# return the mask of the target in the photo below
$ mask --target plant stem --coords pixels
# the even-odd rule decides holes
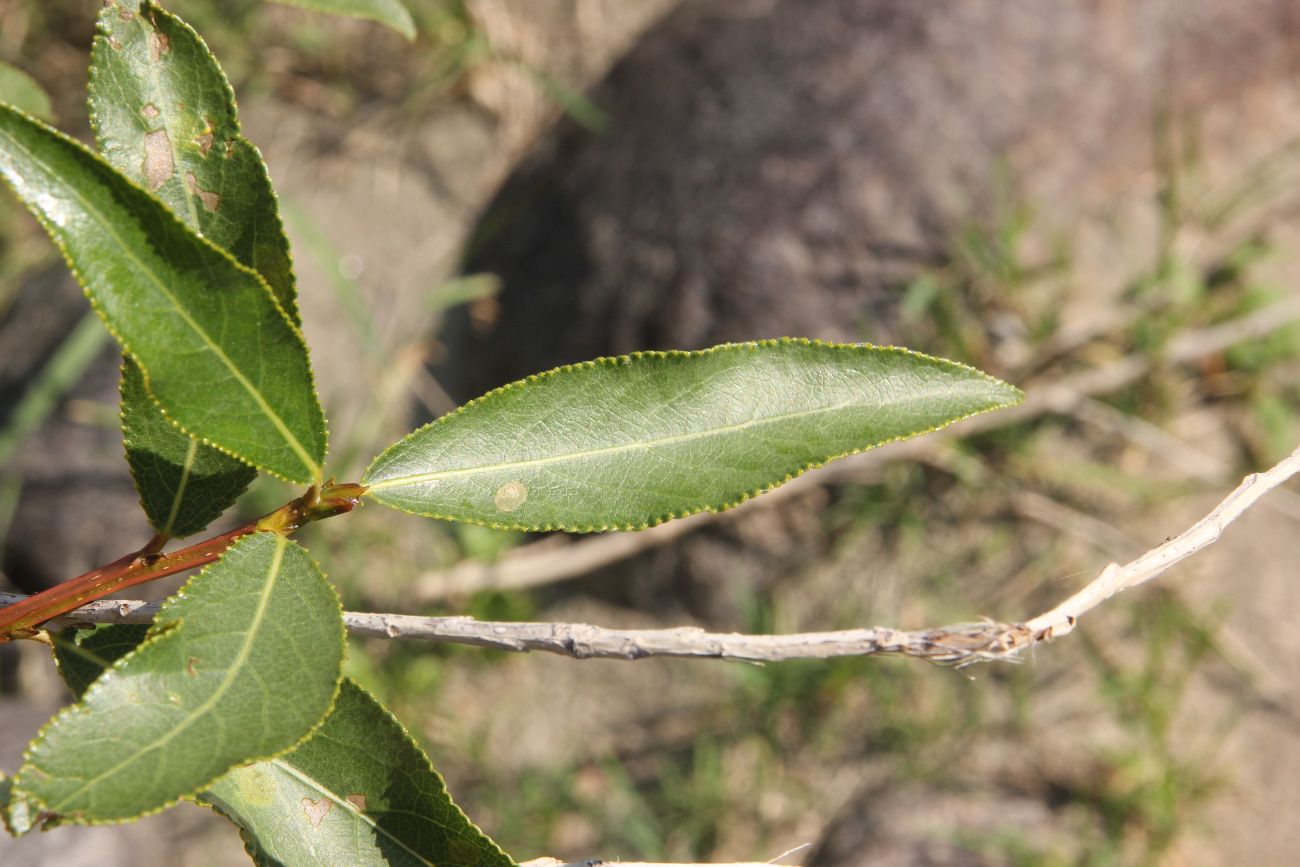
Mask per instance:
[[[317,489],[314,485],[302,496],[260,518],[220,535],[169,554],[159,553],[167,538],[159,534],[141,549],[28,598],[24,601],[0,610],[0,642],[37,635],[41,623],[117,591],[214,562],[236,539],[255,532],[266,531],[287,535],[308,523],[351,511],[367,489],[357,483],[336,484],[331,481]]]

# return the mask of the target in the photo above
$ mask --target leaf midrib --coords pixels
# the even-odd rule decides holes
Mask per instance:
[[[174,528],[188,485],[197,455],[199,443],[196,438],[190,437],[188,449],[181,471],[174,495],[169,515],[165,524],[159,531],[161,535],[170,537]]]
[[[320,466],[310,455],[280,417],[224,351],[199,325],[166,287],[153,270],[133,254],[129,246],[114,229],[112,223],[81,195],[74,185],[58,181],[59,186],[69,191],[117,243],[125,257],[135,263],[169,302],[185,323],[210,349],[254,400],[263,414],[271,421],[312,477],[320,476]],[[59,178],[58,172],[7,132],[0,130],[0,135],[55,179]],[[253,271],[248,273],[256,279],[263,279]]]
[[[64,797],[58,805],[48,805],[57,812],[61,806],[73,800],[86,791],[141,757],[164,747],[210,711],[228,690],[245,665],[258,634],[279,575],[284,553],[287,543],[284,537],[275,535],[276,548],[253,618],[246,631],[244,640],[226,675],[207,699],[184,719],[163,736],[84,783],[78,788]]]
[[[810,416],[837,412],[856,403],[855,399],[851,398],[834,405],[751,419],[737,423],[653,439],[559,454],[402,476],[368,483],[369,490],[373,491],[388,488],[525,467],[534,467],[638,450],[647,450],[663,446],[695,441],[745,430],[763,425],[780,423]],[[926,400],[943,396],[929,391],[925,396]]]

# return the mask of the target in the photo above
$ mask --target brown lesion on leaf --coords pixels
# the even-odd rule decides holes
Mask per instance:
[[[187,658],[186,669],[187,675],[192,676],[197,676],[197,667],[198,659],[192,656]]]
[[[214,143],[214,134],[211,120],[205,117],[205,125],[203,129],[194,139],[195,144],[197,144],[202,155],[206,157],[210,151]]]
[[[523,483],[517,480],[513,480],[502,485],[497,491],[494,497],[495,506],[501,511],[508,512],[514,511],[524,504],[528,496],[528,489]]]
[[[151,103],[144,106],[141,110],[142,115],[147,119],[154,119],[160,114],[160,110],[156,106]]]
[[[364,813],[366,811],[367,803],[365,795],[360,793],[355,793],[347,795],[346,800],[351,804],[359,811]]]
[[[165,128],[144,134],[144,157],[143,172],[150,189],[156,191],[172,176],[174,169],[173,157],[170,139]]]
[[[332,808],[333,804],[326,796],[314,801],[307,797],[302,797],[301,804],[304,812],[313,828],[319,828],[321,823]]]
[[[121,20],[128,22],[134,19],[135,13],[125,6],[119,5],[118,10],[118,15]]]
[[[148,40],[150,59],[153,62],[158,62],[163,54],[169,53],[170,47],[170,41],[167,35],[156,30],[149,33]]]
[[[195,176],[192,172],[185,175],[187,185],[191,193],[197,196],[203,204],[204,208],[210,212],[216,212],[220,206],[220,196],[213,192],[201,189]]]
[[[120,41],[116,39],[116,37],[110,34],[108,37],[108,42],[113,50],[120,50],[122,47]]]

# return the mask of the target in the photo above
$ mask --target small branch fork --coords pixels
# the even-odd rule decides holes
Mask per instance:
[[[1054,608],[1023,623],[964,623],[918,630],[901,630],[883,627],[784,635],[754,635],[708,632],[694,627],[624,630],[574,623],[489,622],[466,617],[423,617],[406,615],[350,612],[344,615],[350,634],[360,637],[425,640],[520,652],[541,651],[576,658],[639,659],[656,656],[720,659],[759,662],[888,654],[912,657],[960,667],[986,661],[1015,659],[1024,649],[1071,633],[1081,617],[1116,594],[1157,577],[1173,565],[1216,542],[1225,528],[1246,513],[1261,497],[1300,472],[1299,448],[1268,471],[1248,476],[1208,514],[1185,531],[1127,563],[1108,565],[1095,580]],[[98,601],[69,612],[48,623],[46,628],[57,629],[101,623],[150,623],[159,606],[136,601]],[[0,594],[0,605],[20,602],[28,597]]]

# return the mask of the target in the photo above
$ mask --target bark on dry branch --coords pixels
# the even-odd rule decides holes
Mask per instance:
[[[1108,565],[1094,581],[1053,609],[1022,623],[964,623],[918,630],[902,630],[884,627],[784,635],[713,634],[696,627],[633,630],[609,629],[588,624],[479,621],[469,617],[439,617],[347,612],[344,619],[351,634],[362,637],[416,639],[520,652],[541,651],[580,659],[599,658],[633,660],[655,656],[722,659],[755,662],[888,654],[913,657],[939,663],[963,666],[984,661],[1013,659],[1026,648],[1064,636],[1075,629],[1080,617],[1120,592],[1155,578],[1173,565],[1218,541],[1225,528],[1248,511],[1262,496],[1300,472],[1299,448],[1268,471],[1249,475],[1207,515],[1191,527],[1127,563]],[[143,623],[151,621],[159,606],[136,601],[100,601],[84,606],[49,623],[47,628],[58,629],[97,623]],[[11,604],[26,597],[0,593],[0,604]]]

